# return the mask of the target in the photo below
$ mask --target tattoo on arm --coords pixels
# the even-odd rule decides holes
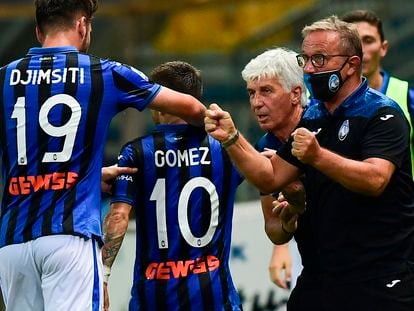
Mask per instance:
[[[112,267],[112,265],[119,251],[123,241],[125,233],[120,236],[111,238],[110,237],[109,239],[107,235],[107,239],[103,248],[102,251],[103,264],[107,266]]]
[[[116,205],[111,208],[110,212],[106,215],[103,226],[104,236],[105,243],[102,249],[102,259],[105,266],[111,267],[119,251],[121,246],[128,227],[128,222],[129,216],[130,206],[125,207],[123,206]]]

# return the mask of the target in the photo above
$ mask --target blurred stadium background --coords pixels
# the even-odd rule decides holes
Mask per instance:
[[[384,68],[393,74],[414,84],[414,21],[411,17],[414,13],[414,1],[390,0],[255,0],[101,0],[93,25],[93,34],[90,52],[99,56],[111,58],[135,66],[146,74],[158,63],[173,60],[181,60],[188,61],[202,70],[205,86],[204,103],[216,102],[232,112],[238,125],[253,143],[260,137],[261,132],[251,116],[244,82],[239,74],[246,63],[254,56],[273,46],[286,46],[299,52],[301,43],[301,30],[303,26],[323,17],[333,14],[339,15],[351,9],[372,9],[383,19],[386,37],[390,43],[390,49],[384,63]],[[34,9],[32,0],[0,0],[0,66],[24,55],[30,47],[38,45],[34,33]],[[151,119],[148,112],[140,114],[132,110],[118,115],[112,122],[106,147],[105,163],[110,165],[115,161],[117,153],[122,144],[152,128]],[[245,182],[238,192],[237,202],[257,199],[257,192]]]

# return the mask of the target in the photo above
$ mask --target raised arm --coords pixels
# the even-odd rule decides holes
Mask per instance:
[[[285,161],[277,155],[272,156],[270,159],[256,151],[254,147],[236,129],[229,113],[222,110],[217,104],[212,104],[207,111],[205,121],[205,127],[207,132],[216,139],[220,141],[239,170],[245,177],[249,181],[261,191],[265,193],[271,193],[282,188],[299,177],[299,169]]]
[[[203,126],[206,108],[201,102],[192,96],[183,93],[177,92],[173,90],[166,87],[161,87],[160,91],[153,100],[149,106],[149,108],[165,113],[177,116],[189,123],[196,126]]]

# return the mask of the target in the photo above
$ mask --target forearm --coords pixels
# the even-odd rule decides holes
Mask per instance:
[[[278,245],[283,244],[287,242],[292,238],[293,234],[289,234],[284,231],[282,227],[282,223],[280,217],[276,216],[273,212],[273,203],[274,197],[270,196],[261,196],[261,202],[262,210],[264,218],[265,226],[265,231],[268,237],[273,243]]]
[[[128,227],[129,213],[131,207],[129,205],[122,203],[115,203],[111,208],[108,214],[105,218],[103,229],[104,229],[104,235],[105,243],[102,250],[102,257],[104,266],[111,268],[116,257],[119,251],[121,246]]]
[[[271,193],[282,188],[284,180],[279,180],[276,175],[276,169],[273,164],[272,160],[262,155],[240,134],[240,135],[236,142],[226,148],[226,150],[230,156],[233,162],[246,179],[256,187],[263,193]]]
[[[394,167],[392,163],[386,160],[374,158],[368,159],[364,161],[357,161],[345,158],[321,147],[321,151],[315,161],[311,165],[333,180],[339,183],[346,188],[355,192],[373,196],[377,196],[381,194],[387,185],[394,170]]]
[[[198,100],[194,97],[183,93],[177,92],[173,90],[163,86],[149,106],[149,108],[165,113],[177,116],[181,118],[187,122],[196,126],[204,127],[204,119],[206,111],[206,107]]]

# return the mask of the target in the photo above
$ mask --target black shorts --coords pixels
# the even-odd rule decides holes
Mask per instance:
[[[407,268],[404,272],[385,277],[380,277],[366,281],[343,283],[334,278],[318,277],[302,274],[299,278],[296,286],[293,290],[289,298],[287,305],[287,311],[414,311],[414,267],[407,264]]]

